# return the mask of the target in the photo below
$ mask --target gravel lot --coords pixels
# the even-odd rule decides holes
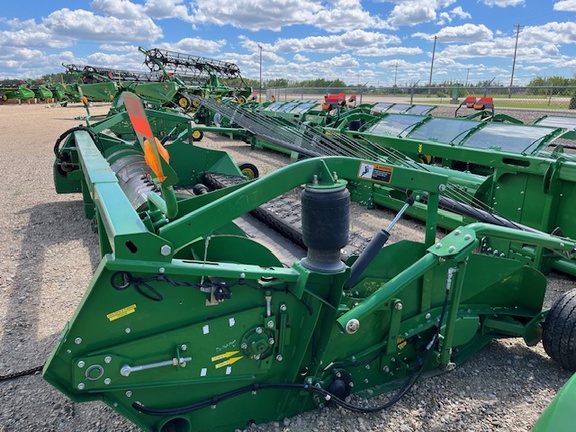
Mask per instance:
[[[99,260],[97,238],[84,216],[80,197],[75,195],[56,195],[52,182],[53,144],[60,134],[81,122],[73,118],[85,114],[80,105],[47,109],[44,105],[0,105],[0,130],[3,143],[0,154],[0,230],[0,376],[43,364],[67,320],[72,316]],[[429,432],[466,431],[528,431],[545,407],[571,374],[554,363],[545,353],[541,345],[531,348],[518,339],[493,342],[464,365],[450,373],[418,383],[407,396],[391,409],[370,415],[359,415],[332,408],[309,412],[280,422],[252,427],[252,431],[268,432],[311,431],[425,431]],[[0,382],[0,432],[17,431],[137,431],[135,427],[101,403],[74,404],[42,380],[39,374]],[[199,144],[229,151],[238,163],[251,162],[257,165],[263,175],[289,162],[288,158],[268,151],[251,151],[244,143],[208,136]],[[366,228],[375,231],[385,226],[392,216],[388,211],[357,209]],[[573,280],[560,275],[551,275],[548,302],[574,286]],[[403,221],[400,227],[393,232],[393,238],[413,237],[421,239],[419,222]],[[108,108],[105,104],[92,107],[92,114],[104,114]],[[540,113],[523,112],[516,115],[530,121]],[[438,110],[438,114],[453,115],[454,107]],[[368,402],[378,404],[378,398]]]

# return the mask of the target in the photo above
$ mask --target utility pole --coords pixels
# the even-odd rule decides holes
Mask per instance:
[[[397,79],[398,63],[397,61],[395,67],[395,72],[394,87],[396,87]]]
[[[516,35],[514,52],[513,61],[509,91],[509,98],[511,98],[511,93],[513,84],[515,68],[517,53],[519,34],[521,30],[524,26],[519,24],[515,25],[516,31]]]
[[[437,39],[437,36],[434,36],[434,41],[432,57],[431,64],[429,80],[428,92],[429,96],[430,94],[432,83],[433,70],[435,55]]]
[[[259,59],[259,101],[262,102],[262,46],[259,44],[257,44],[258,47],[260,52]]]

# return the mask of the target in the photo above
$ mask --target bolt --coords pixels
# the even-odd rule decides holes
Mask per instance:
[[[352,382],[350,382],[349,385],[350,387],[354,387],[354,383]]]
[[[272,345],[276,342],[275,341],[274,338],[269,338],[268,341],[269,344]]]
[[[111,379],[110,378],[106,378],[104,381],[104,384],[109,385],[111,383]]]
[[[256,354],[256,356],[255,354],[253,358],[256,360],[259,360],[261,356],[260,354]]]
[[[255,331],[256,331],[257,334],[261,334],[263,331],[264,330],[260,327],[257,327]]]
[[[79,390],[83,390],[85,388],[85,384],[83,383],[79,383],[77,386],[77,387]]]
[[[427,318],[427,320],[431,318],[431,314],[430,313],[426,313],[425,318],[426,320]]]
[[[274,321],[270,320],[267,323],[267,327],[271,329],[274,328]]]
[[[277,362],[278,361],[282,361],[283,360],[283,356],[280,354],[279,353],[276,357]]]
[[[461,231],[459,230],[455,230],[454,233],[455,236],[457,236],[461,234]]]
[[[365,380],[364,378],[364,383],[368,384],[369,382],[370,381],[366,378]]]
[[[104,359],[105,363],[109,364],[109,362],[110,364],[112,360],[111,356],[106,356]]]
[[[470,234],[466,234],[464,237],[464,240],[469,240],[471,239],[471,235]]]
[[[441,183],[438,187],[438,189],[440,192],[444,192],[446,189],[446,185],[442,184]]]
[[[130,398],[132,395],[132,391],[128,390],[127,392],[126,390],[126,394],[125,392],[126,397]]]
[[[385,367],[384,365],[383,372],[388,373],[390,370],[389,366],[386,365]]]
[[[358,331],[360,324],[358,320],[356,319],[352,319],[348,321],[346,325],[346,329],[347,333],[352,334],[353,334],[357,331]]]
[[[130,329],[129,327],[125,329],[125,333],[129,334],[131,331],[131,327]]]
[[[456,247],[452,245],[450,247],[449,245],[448,252],[450,253],[454,252],[456,249]]]
[[[436,249],[440,249],[442,247],[442,243],[438,243],[435,245]]]
[[[282,311],[286,311],[287,310],[287,306],[285,304],[281,304],[280,306],[280,310]]]
[[[341,373],[340,372],[336,372],[335,375],[338,379],[339,378],[341,377]]]
[[[165,268],[164,267],[160,267],[159,269],[159,273],[162,274],[165,272]]]
[[[83,361],[79,361],[77,365],[79,368],[83,368],[85,366],[85,362]]]
[[[495,256],[498,255],[499,252],[498,249],[495,249],[493,253]]]
[[[242,343],[241,345],[241,349],[245,350],[245,349],[249,348],[248,347],[247,343]]]
[[[187,346],[186,344],[182,344],[180,348],[182,351],[186,351],[187,350]]]
[[[370,365],[368,364],[364,367],[368,370],[370,370]]]
[[[171,254],[172,250],[170,246],[166,244],[160,248],[160,252],[162,256],[168,256]]]
[[[394,308],[399,311],[403,309],[403,304],[400,302],[399,302],[394,305]]]
[[[77,337],[74,342],[78,345],[82,343],[82,338],[78,337]]]

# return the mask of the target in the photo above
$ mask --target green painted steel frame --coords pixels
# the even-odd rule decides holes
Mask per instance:
[[[305,391],[306,384],[326,389],[343,375],[350,376],[356,392],[380,392],[398,387],[420,368],[420,353],[438,330],[443,336],[421,366],[429,373],[440,373],[461,362],[494,337],[522,336],[533,343],[533,329],[543,317],[541,311],[545,288],[545,277],[517,261],[472,253],[484,237],[553,248],[562,254],[574,250],[574,242],[548,236],[477,224],[456,229],[440,242],[435,241],[438,196],[448,177],[394,166],[380,166],[391,174],[384,183],[396,187],[430,192],[427,225],[424,243],[401,241],[382,249],[352,290],[342,290],[350,270],[317,274],[296,261],[292,267],[254,265],[271,253],[255,243],[255,256],[245,257],[235,249],[249,242],[218,231],[238,216],[303,183],[318,182],[327,186],[339,179],[360,179],[364,160],[339,157],[308,159],[239,186],[181,201],[177,218],[156,229],[151,229],[129,203],[100,150],[85,131],[74,132],[78,162],[87,194],[93,199],[105,253],[79,307],[45,366],[43,377],[75,401],[102,400],[147,431],[223,431],[245,426],[247,420],[270,421],[312,409],[323,401]],[[212,238],[223,235],[227,240],[222,263],[195,256],[192,245],[202,241],[207,252]],[[240,392],[228,401],[217,397],[258,384],[274,386],[268,390]],[[176,408],[208,400],[216,407],[183,412]],[[170,410],[157,416],[138,413],[134,401],[147,407]],[[213,300],[215,286],[227,288],[234,296],[220,301]],[[446,320],[439,328],[438,319],[443,313],[443,299],[447,290],[451,291]],[[284,389],[288,384],[299,384],[298,391]]]

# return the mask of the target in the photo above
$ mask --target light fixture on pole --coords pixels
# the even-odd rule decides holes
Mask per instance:
[[[259,49],[259,93],[259,101],[262,102],[262,46],[259,44],[257,44],[257,45]]]

